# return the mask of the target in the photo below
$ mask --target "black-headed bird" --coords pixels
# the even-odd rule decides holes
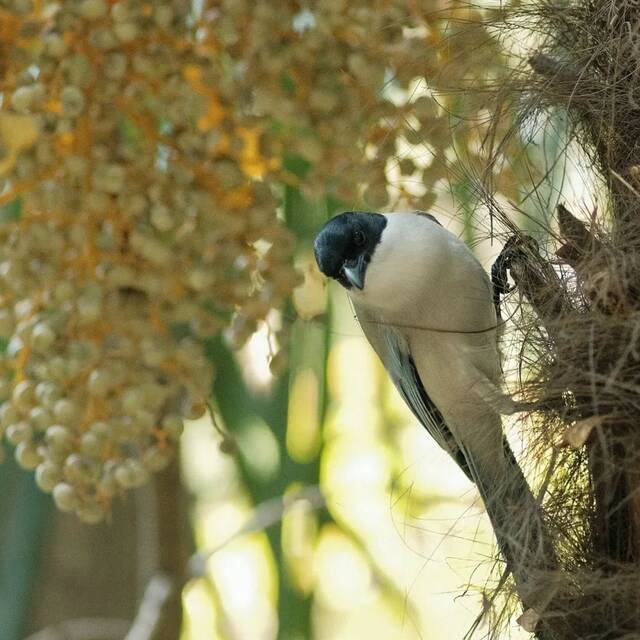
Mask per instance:
[[[447,451],[479,490],[503,555],[514,578],[520,598],[527,607],[544,608],[549,594],[543,583],[547,571],[555,569],[556,559],[540,516],[540,510],[502,429],[501,414],[514,406],[503,393],[497,317],[492,286],[487,274],[464,242],[441,226],[432,215],[421,212],[380,214],[347,211],[329,220],[318,233],[314,245],[317,264],[324,274],[340,283],[347,291],[364,334],[374,348],[404,401],[438,444]]]

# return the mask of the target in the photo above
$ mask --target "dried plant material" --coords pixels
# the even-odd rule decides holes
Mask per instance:
[[[570,427],[564,432],[562,440],[563,444],[577,449],[583,446],[590,436],[594,428],[602,426],[607,418],[600,416],[591,416],[591,417],[578,421]]]
[[[609,267],[593,270],[584,276],[583,289],[588,299],[603,313],[621,315],[630,313],[633,309],[633,304],[629,297],[626,284],[624,280],[624,273],[621,273],[620,265],[613,264]]]
[[[504,304],[506,312],[512,311],[511,332],[505,332],[517,344],[518,364],[512,391],[537,406],[522,423],[530,439],[525,454],[544,476],[543,508],[558,552],[560,585],[545,609],[538,612],[537,638],[560,640],[587,637],[595,639],[637,637],[640,632],[640,610],[637,605],[637,587],[640,576],[640,532],[636,496],[640,491],[640,398],[639,338],[640,334],[640,197],[636,184],[640,134],[640,111],[638,107],[638,70],[640,62],[640,6],[628,0],[572,0],[562,3],[533,0],[511,4],[496,27],[506,38],[522,35],[519,44],[530,42],[531,49],[509,83],[503,84],[498,93],[499,114],[514,108],[522,122],[534,121],[549,130],[547,141],[561,142],[559,153],[547,148],[542,160],[547,168],[561,165],[593,188],[588,198],[561,187],[552,169],[542,182],[528,181],[529,191],[523,201],[539,198],[540,194],[558,194],[569,204],[553,212],[545,196],[538,200],[540,219],[554,219],[547,229],[549,235],[534,246],[514,226],[512,212],[500,204],[500,197],[484,179],[486,201],[495,216],[495,227],[504,231],[511,275],[518,294]],[[497,135],[490,156],[499,162],[503,140]],[[497,621],[489,634],[496,639],[500,634]],[[568,209],[585,211],[584,216],[572,215]]]
[[[561,203],[557,208],[558,225],[562,243],[556,254],[572,267],[577,268],[585,255],[593,255],[600,252],[601,248],[593,229],[589,229],[585,223],[580,220],[575,216],[564,206]]]
[[[517,624],[525,631],[533,634],[536,630],[540,620],[540,616],[533,608],[529,608],[520,615],[517,620]]]

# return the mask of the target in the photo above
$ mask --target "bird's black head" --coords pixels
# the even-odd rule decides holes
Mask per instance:
[[[366,269],[381,238],[382,233],[387,223],[386,216],[376,213],[354,212],[345,212],[334,217],[325,224],[317,235],[314,244],[315,255],[318,266],[325,275],[334,279],[348,289],[355,287],[361,290],[364,286]]]

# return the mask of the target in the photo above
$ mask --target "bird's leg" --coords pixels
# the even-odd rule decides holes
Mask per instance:
[[[508,273],[511,268],[513,260],[523,255],[522,240],[519,236],[513,236],[508,239],[500,253],[494,262],[491,269],[491,279],[493,290],[493,301],[496,309],[496,313],[499,320],[501,319],[501,309],[500,307],[501,297],[515,289],[515,285],[510,286],[508,282]]]
[[[508,263],[508,259],[503,250],[491,266],[491,279],[493,290],[493,301],[496,311],[497,318],[501,321],[501,295],[508,293],[511,289],[508,284],[507,267]]]

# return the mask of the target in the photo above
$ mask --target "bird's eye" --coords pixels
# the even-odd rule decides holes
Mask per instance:
[[[356,246],[362,246],[365,244],[366,238],[364,233],[360,230],[356,230],[354,234],[354,241]]]

